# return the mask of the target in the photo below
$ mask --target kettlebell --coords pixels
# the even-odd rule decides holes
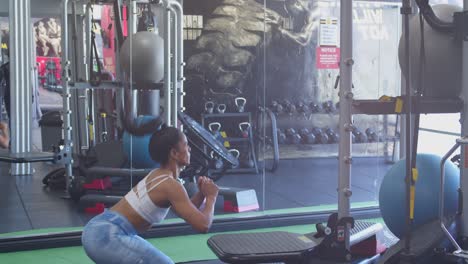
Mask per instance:
[[[222,137],[220,129],[221,129],[221,124],[218,122],[211,122],[213,123],[209,123],[208,127],[210,131],[215,138],[217,140],[224,144],[224,141]]]
[[[221,114],[225,113],[225,112],[227,108],[226,104],[218,104],[217,108],[217,112]]]
[[[240,154],[239,150],[235,149],[229,149],[228,151],[237,159],[239,158]],[[239,166],[239,162],[238,164],[233,166],[233,168],[238,168]]]
[[[244,112],[246,103],[246,99],[242,97],[239,97],[235,98],[235,104],[237,108],[237,110],[239,113]]]
[[[208,114],[212,114],[214,109],[214,102],[210,101],[207,101],[205,104],[205,112]]]
[[[211,161],[210,163],[212,168],[219,170],[223,168],[224,164],[222,160],[218,157],[215,157],[214,151],[211,151],[210,153]]]
[[[248,122],[242,122],[241,124],[240,122],[238,126],[241,132],[241,136],[244,138],[248,138],[249,137],[249,133],[251,124]]]

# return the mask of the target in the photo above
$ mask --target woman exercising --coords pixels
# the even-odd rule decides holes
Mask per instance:
[[[82,243],[86,253],[95,263],[174,263],[170,258],[138,235],[151,227],[152,223],[158,223],[163,220],[171,207],[175,212],[195,229],[200,232],[207,232],[212,223],[215,204],[219,189],[208,177],[200,177],[198,183],[199,191],[190,199],[184,187],[178,180],[180,171],[190,163],[190,150],[185,134],[173,127],[166,127],[155,133],[151,138],[149,146],[150,155],[155,161],[160,163],[161,167],[152,171],[142,180],[122,199],[116,205],[90,220],[84,228],[82,235]]]

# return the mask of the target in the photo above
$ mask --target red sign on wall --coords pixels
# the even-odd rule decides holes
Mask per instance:
[[[317,47],[316,52],[316,63],[317,69],[339,69],[340,53],[340,48],[336,47]]]

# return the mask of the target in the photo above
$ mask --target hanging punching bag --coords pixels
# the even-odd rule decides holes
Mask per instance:
[[[423,67],[422,75],[423,81],[424,96],[438,98],[457,98],[461,90],[462,43],[454,38],[453,34],[437,31],[430,27],[428,23],[424,20],[424,38],[425,64],[422,68],[421,51],[421,30],[419,14],[414,16],[410,20],[410,60],[411,82],[412,87],[415,91],[420,89],[420,74]],[[439,19],[445,22],[452,22],[454,13],[462,11],[461,7],[451,5],[443,4],[432,6],[434,12]],[[402,35],[399,45],[399,60],[402,73],[406,72],[404,45],[404,35]]]
[[[152,84],[161,82],[164,76],[164,41],[157,33],[141,31],[143,32],[138,32],[127,38],[124,42],[120,51],[120,58],[122,67],[126,74],[130,77],[130,68],[132,68],[132,78],[134,82],[142,84],[138,86],[141,89],[145,89],[144,84]],[[132,50],[130,52],[130,42]]]

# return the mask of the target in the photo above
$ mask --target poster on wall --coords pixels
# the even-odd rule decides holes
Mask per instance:
[[[316,48],[316,63],[317,69],[339,69],[340,53],[340,48],[336,47],[322,47],[322,46]]]
[[[339,69],[340,54],[338,34],[338,18],[328,17],[326,18],[320,18],[319,25],[319,39],[318,41],[319,45],[316,49],[316,65],[317,69]]]
[[[34,40],[36,49],[36,59],[39,82],[40,92],[45,98],[43,99],[43,103],[47,105],[56,104],[60,104],[56,95],[48,93],[47,91],[52,92],[60,92],[61,72],[61,61],[60,59],[62,50],[61,43],[61,27],[57,21],[57,19],[52,17],[53,18],[42,18],[33,23]]]
[[[333,18],[327,17],[329,18],[321,18],[320,20],[319,33],[319,45],[322,46],[338,46],[338,20],[337,18]]]
[[[32,19],[33,23],[32,27],[34,39],[36,56],[36,62],[39,88],[39,102],[42,108],[48,110],[61,108],[62,104],[61,91],[61,56],[62,52],[61,39],[61,27],[59,18],[49,17],[50,18]]]
[[[61,26],[57,22],[57,18],[44,18],[37,21],[33,24],[34,38],[36,45],[36,56],[41,57],[60,57],[61,53]]]

